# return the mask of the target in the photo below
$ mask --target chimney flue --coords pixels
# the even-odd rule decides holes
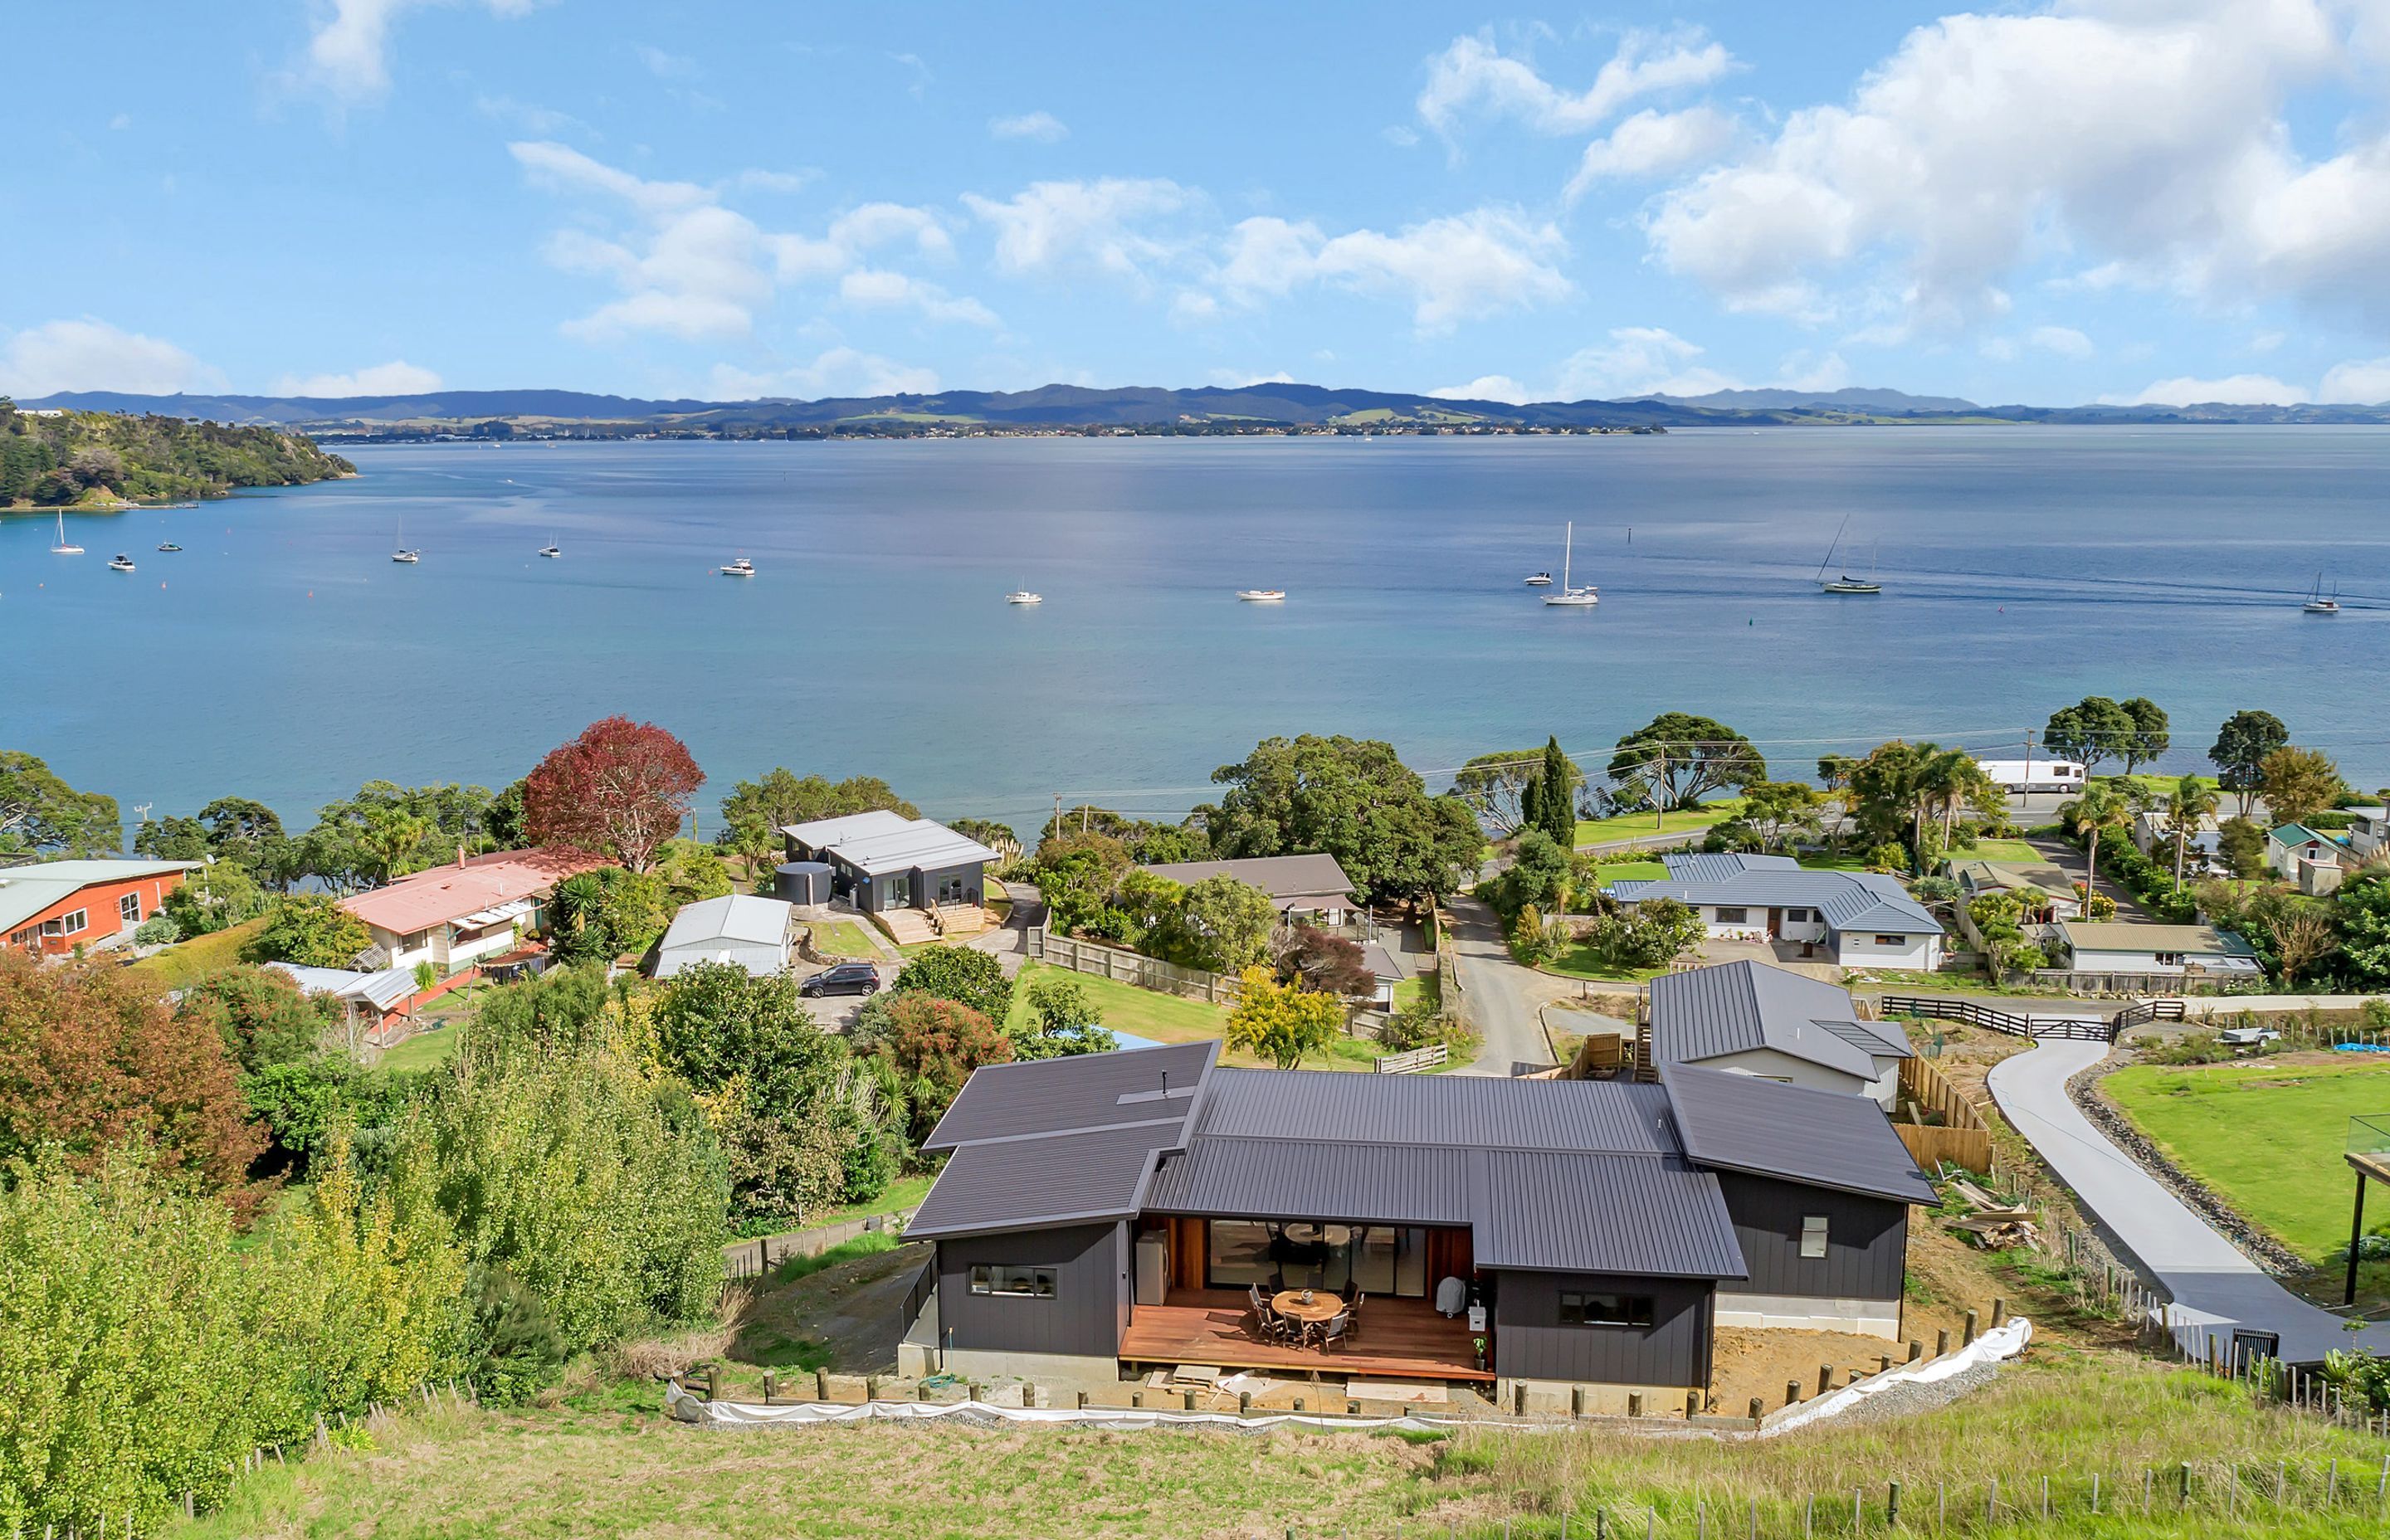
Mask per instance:
[[[466,868],[468,864],[465,845],[460,841],[456,848],[457,865],[460,870]]]

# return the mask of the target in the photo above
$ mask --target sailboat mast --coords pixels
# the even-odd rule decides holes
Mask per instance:
[[[1564,539],[1564,557],[1562,588],[1564,594],[1572,590],[1571,575],[1573,554],[1573,521],[1569,521],[1565,527]]]
[[[1838,548],[1841,536],[1846,530],[1849,517],[1847,513],[1841,524],[1826,556],[1822,560],[1817,573],[1817,580],[1821,581]]]

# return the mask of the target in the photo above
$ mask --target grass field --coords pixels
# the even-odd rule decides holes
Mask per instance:
[[[2049,858],[2022,840],[1995,838],[1978,839],[1975,845],[1966,850],[1950,852],[1953,857],[1960,860],[1977,859],[1994,862],[2008,862],[2047,864]]]
[[[1565,1517],[1573,1535],[1724,1536],[1850,1535],[1856,1491],[1865,1534],[1885,1534],[1888,1482],[1902,1483],[1904,1528],[1919,1533],[2183,1538],[2225,1533],[2300,1538],[2371,1533],[2380,1443],[2255,1405],[2224,1383],[2094,1354],[2036,1349],[2040,1361],[2006,1369],[1992,1386],[1926,1416],[1817,1428],[1754,1444],[1640,1437],[1612,1431],[1139,1431],[876,1423],[709,1433],[664,1420],[653,1384],[599,1387],[546,1412],[447,1411],[382,1423],[370,1449],[337,1451],[244,1479],[224,1512],[163,1532],[197,1540],[470,1536],[478,1540],[755,1540],[879,1534],[967,1540],[1073,1534],[1103,1540],[1204,1540],[1292,1534],[1303,1540],[1390,1540],[1394,1534],[1552,1540]],[[2181,1461],[2191,1463],[2189,1504],[2177,1508]],[[2088,1517],[2093,1474],[2101,1477],[2101,1518]],[[2337,1512],[2319,1512],[2335,1459]],[[2041,1477],[2049,1477],[2052,1520],[2040,1519]],[[2226,1471],[2241,1482],[2227,1521]],[[1983,1518],[1996,1480],[2000,1502],[1991,1524]]]
[[[193,938],[132,964],[129,971],[164,989],[179,989],[215,970],[240,961],[240,952],[263,927],[266,921],[261,918],[208,935]]]
[[[2346,1244],[2353,1178],[2341,1158],[2350,1116],[2390,1113],[2390,1065],[2295,1066],[2255,1062],[2204,1067],[2134,1066],[2103,1079],[2102,1089],[2178,1164],[2312,1263]]]
[[[413,1072],[430,1069],[444,1062],[452,1056],[461,1036],[460,1031],[454,1025],[440,1030],[418,1033],[382,1054],[379,1063],[384,1069],[401,1072]]]
[[[1634,861],[1606,864],[1600,867],[1602,887],[1606,889],[1618,880],[1664,879],[1668,874],[1664,865],[1657,861]]]
[[[806,1215],[806,1227],[828,1226],[874,1215],[899,1213],[918,1207],[925,1197],[934,1178],[928,1174],[897,1178],[876,1199],[863,1204]]]
[[[879,950],[856,921],[835,920],[815,923],[810,928],[811,943],[815,950],[827,956],[873,958],[879,956]]]
[[[1016,986],[1008,1028],[1017,1028],[1026,1023],[1025,984],[1042,976],[1066,976],[1082,985],[1096,1003],[1105,1027],[1169,1044],[1223,1037],[1227,1010],[1196,1000],[1142,989],[1123,982],[1032,962],[1024,966]],[[1306,1059],[1304,1069],[1373,1072],[1377,1048],[1368,1039],[1339,1037],[1323,1053]],[[1220,1062],[1236,1067],[1255,1067],[1263,1061],[1242,1051],[1224,1052]]]
[[[1733,816],[1741,807],[1741,798],[1729,798],[1705,803],[1696,810],[1674,811],[1661,815],[1657,820],[1648,812],[1600,820],[1580,820],[1576,825],[1575,842],[1577,846],[1651,835],[1698,832]]]

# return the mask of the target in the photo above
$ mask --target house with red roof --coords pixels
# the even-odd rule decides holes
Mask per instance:
[[[374,943],[360,963],[366,969],[411,969],[427,960],[443,977],[514,949],[520,938],[544,929],[546,902],[560,880],[610,864],[603,856],[575,850],[546,848],[463,856],[457,862],[403,877],[384,886],[341,900],[341,907],[366,924]]]

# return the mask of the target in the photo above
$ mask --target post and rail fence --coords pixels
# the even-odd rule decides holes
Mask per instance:
[[[2037,1039],[2050,1038],[2114,1043],[2122,1031],[2157,1020],[2183,1020],[2183,1001],[2173,998],[2141,1001],[2112,1016],[2094,1019],[2019,1014],[1962,997],[1887,995],[1876,999],[1880,1015],[1885,1018],[1904,1016],[1953,1020],[2012,1035]]]

